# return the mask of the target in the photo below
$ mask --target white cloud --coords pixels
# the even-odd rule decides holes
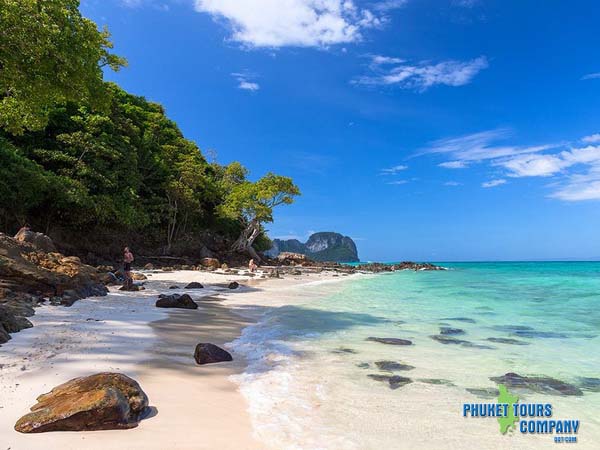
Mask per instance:
[[[386,184],[391,185],[403,185],[408,183],[408,181],[406,180],[397,180],[395,181],[391,181],[386,183]]]
[[[596,79],[600,79],[600,72],[595,72],[597,73],[590,73],[585,75],[580,79],[585,80]]]
[[[509,176],[516,177],[545,177],[554,175],[566,169],[579,164],[590,165],[600,165],[600,146],[589,146],[582,148],[574,148],[568,151],[564,151],[554,154],[545,154],[523,155],[508,159],[496,162],[495,165],[502,166],[509,170]]]
[[[512,178],[529,177],[556,177],[550,186],[554,191],[548,196],[566,201],[600,200],[600,133],[587,136],[577,140],[590,145],[574,146],[567,143],[537,145],[533,146],[499,145],[497,141],[506,140],[512,135],[509,129],[495,129],[463,136],[437,140],[419,151],[417,155],[432,154],[447,155],[450,160],[437,165],[446,168],[466,168],[478,163],[486,163],[491,167],[504,169],[503,176]],[[482,183],[482,187],[487,188],[498,186],[507,182],[503,177]]]
[[[371,63],[372,67],[375,67],[388,64],[399,64],[405,62],[405,60],[399,58],[380,55],[368,55],[369,58],[371,58]]]
[[[383,175],[392,175],[396,174],[401,171],[405,170],[409,167],[405,165],[397,165],[392,167],[383,169],[382,168],[380,173]]]
[[[482,183],[481,187],[482,186],[484,188],[490,188],[502,185],[506,183],[506,180],[502,179],[494,179],[496,180],[492,180]]]
[[[373,5],[373,9],[380,11],[387,11],[403,7],[408,3],[408,0],[382,0],[384,1],[379,1]]]
[[[251,80],[254,76],[248,73],[232,73],[231,75],[237,80],[239,89],[250,91],[257,91],[261,88],[259,84]]]
[[[586,143],[600,143],[600,133],[596,133],[588,136],[583,137],[581,140]]]
[[[357,7],[352,0],[195,0],[195,8],[198,12],[207,13],[217,20],[224,21],[231,30],[231,39],[251,47],[280,47],[287,46],[310,47],[324,47],[337,44],[356,42],[362,39],[362,33],[365,29],[382,26],[384,20],[367,9]]]
[[[487,59],[482,56],[466,62],[450,60],[433,64],[428,62],[409,64],[402,60],[395,58],[374,55],[370,67],[374,74],[353,79],[353,84],[397,86],[404,89],[412,89],[422,92],[435,85],[462,86],[467,84],[482,70],[488,67]],[[385,64],[377,63],[384,60]]]
[[[567,166],[561,158],[554,155],[538,154],[530,154],[526,155],[522,155],[503,161],[494,163],[509,170],[509,176],[516,177],[532,177],[539,176],[544,177],[553,175],[559,172]]]
[[[468,166],[467,162],[461,161],[447,161],[449,162],[444,162],[437,165],[440,167],[452,169],[458,169],[467,168]]]
[[[460,186],[463,184],[455,181],[448,181],[444,183],[444,186],[449,186],[451,187]]]
[[[470,8],[474,6],[478,3],[478,0],[453,0],[452,2],[454,6],[464,7],[466,8]]]
[[[418,154],[449,154],[451,161],[439,164],[441,167],[452,168],[465,168],[469,163],[523,154],[535,153],[552,148],[554,145],[523,146],[497,145],[493,144],[500,140],[504,140],[511,135],[511,130],[504,128],[470,134],[458,137],[440,139],[432,142],[430,145],[420,150]]]

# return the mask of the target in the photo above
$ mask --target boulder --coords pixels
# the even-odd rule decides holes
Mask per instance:
[[[228,264],[224,263],[222,264],[221,265],[221,269],[224,270],[228,270],[229,268]]]
[[[413,381],[409,378],[396,375],[390,376],[391,375],[373,374],[369,374],[368,377],[377,381],[387,382],[390,388],[394,390],[406,385]]]
[[[193,309],[197,309],[198,305],[192,299],[188,294],[178,295],[179,294],[174,294],[168,296],[164,295],[160,297],[157,301],[155,306],[161,308],[170,308]]]
[[[155,267],[154,266],[152,263],[147,263],[144,267],[145,270],[154,270]]]
[[[7,341],[11,339],[11,337],[9,333],[5,330],[2,324],[0,324],[0,344],[6,343]]]
[[[137,272],[132,272],[131,275],[132,279],[136,281],[141,281],[149,279],[147,277],[147,276],[141,273]]]
[[[201,365],[221,362],[232,361],[233,359],[230,353],[223,349],[213,344],[209,343],[199,343],[196,347],[194,355],[197,364]]]
[[[197,282],[192,282],[185,286],[185,289],[200,289],[205,287],[201,284],[202,283]]]
[[[380,343],[390,345],[413,345],[412,341],[404,339],[396,338],[390,338],[372,337],[368,337],[366,340]]]
[[[535,377],[522,376],[515,373],[508,373],[498,377],[492,377],[489,379],[499,384],[503,384],[510,390],[519,390],[533,392],[543,394],[549,394],[569,396],[580,396],[584,394],[578,387],[550,377],[542,376],[533,376]]]
[[[179,289],[179,286],[173,285],[174,286],[170,286],[169,289],[171,290],[175,289]]]
[[[218,259],[209,257],[206,257],[201,259],[200,263],[203,267],[213,269],[217,269],[221,267],[221,265]]]
[[[443,327],[440,327],[440,334],[443,335],[460,335],[465,334],[465,331],[459,328],[454,328],[445,326],[441,326]]]
[[[120,373],[110,373],[106,372],[74,379],[56,387],[52,391],[37,398],[38,403],[31,408],[31,412],[20,418],[15,425],[15,430],[24,433],[36,433],[54,431],[83,431],[132,428],[136,426],[148,409],[148,398],[136,381]]]
[[[45,234],[28,230],[20,230],[14,237],[15,241],[26,243],[30,243],[39,250],[45,252],[56,252],[56,248],[51,238],[46,235]]]
[[[0,280],[13,286],[13,290],[46,297],[61,296],[67,290],[73,290],[78,293],[78,298],[82,298],[92,295],[106,295],[107,290],[101,281],[101,275],[94,267],[83,264],[77,257],[68,257],[56,252],[44,253],[32,244],[14,239],[0,232]]]
[[[375,364],[380,370],[387,371],[406,371],[411,370],[415,368],[415,366],[410,365],[398,362],[392,361],[382,360],[384,361],[376,361]]]
[[[236,289],[240,286],[238,282],[234,281],[228,284],[228,288],[231,289]]]

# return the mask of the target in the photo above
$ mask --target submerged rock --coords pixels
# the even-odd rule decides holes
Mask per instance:
[[[369,341],[378,342],[383,344],[392,345],[413,345],[412,341],[406,339],[394,338],[393,338],[371,337],[369,337],[365,340]]]
[[[494,347],[475,343],[450,336],[444,335],[432,335],[431,338],[443,344],[447,344],[460,345],[464,347],[483,349],[494,349]]]
[[[340,347],[331,351],[333,352],[331,353],[342,354],[355,354],[357,353],[356,350],[350,348]]]
[[[415,368],[414,366],[398,362],[392,361],[388,361],[385,360],[381,361],[376,361],[375,364],[380,370],[389,371],[407,371],[411,370]]]
[[[466,391],[479,397],[489,399],[493,398],[497,398],[499,395],[499,390],[494,388],[466,388]]]
[[[368,377],[374,380],[378,381],[387,382],[390,388],[394,390],[411,383],[413,381],[409,378],[396,375],[390,376],[391,375],[373,374],[369,374]]]
[[[418,379],[417,381],[428,384],[437,385],[439,385],[454,386],[454,382],[453,384],[450,380],[441,379],[437,379],[433,378],[434,379]]]
[[[443,344],[453,344],[457,345],[470,344],[470,342],[465,340],[463,340],[449,336],[441,335],[433,335],[432,334],[431,339],[435,340]]]
[[[489,378],[498,384],[503,384],[509,389],[515,389],[545,394],[572,396],[580,396],[584,394],[578,387],[550,377],[542,376],[529,377],[519,375],[515,373],[506,373],[505,375]]]
[[[197,282],[192,282],[185,286],[185,289],[200,289],[205,287],[201,284],[202,283]]]
[[[38,403],[31,408],[31,412],[20,418],[15,425],[15,430],[24,433],[35,433],[53,431],[81,431],[134,428],[148,407],[148,398],[136,381],[120,373],[99,373],[88,377],[76,378],[56,387],[49,393],[41,395],[37,399]]]
[[[563,333],[532,330],[518,330],[513,332],[514,335],[522,337],[531,338],[567,338],[568,336]]]
[[[530,345],[530,343],[528,342],[518,340],[510,338],[494,337],[490,337],[485,340],[491,341],[490,342],[506,344],[513,345]]]
[[[197,309],[198,305],[192,299],[188,294],[178,295],[179,294],[167,295],[162,294],[158,299],[155,306],[161,308],[172,308],[193,309]]]
[[[234,281],[228,284],[228,288],[231,289],[236,289],[240,286],[238,282]]]
[[[578,378],[579,386],[580,388],[587,391],[594,392],[600,392],[600,378],[584,377],[580,377]]]
[[[443,318],[439,320],[454,321],[458,321],[468,323],[476,323],[476,321],[475,320],[471,318],[461,317],[453,317],[449,318]]]
[[[370,364],[365,362],[361,363],[359,363],[356,365],[358,368],[365,369],[370,368]]]
[[[179,286],[178,286],[172,285],[174,286],[170,286],[168,289],[172,290],[177,289],[179,289]]]
[[[232,361],[233,359],[230,353],[223,349],[213,344],[209,343],[201,343],[196,346],[194,357],[197,363],[197,364],[201,365],[221,362]]]
[[[461,329],[444,326],[443,326],[441,327],[440,328],[440,334],[443,335],[460,335],[465,334],[465,331]]]

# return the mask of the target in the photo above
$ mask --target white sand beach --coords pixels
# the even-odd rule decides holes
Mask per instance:
[[[15,450],[48,449],[197,449],[201,448],[240,449],[262,448],[262,444],[254,438],[245,400],[229,376],[242,372],[246,361],[233,354],[235,362],[198,366],[193,359],[194,348],[198,342],[209,342],[222,346],[238,337],[243,327],[251,321],[252,305],[275,303],[282,288],[304,282],[332,279],[329,274],[256,281],[245,276],[193,271],[147,273],[146,290],[138,292],[121,292],[112,287],[109,296],[80,300],[71,307],[41,306],[31,319],[35,326],[13,335],[13,339],[0,348],[0,448]],[[152,413],[136,428],[129,430],[84,432],[59,432],[36,434],[21,434],[13,430],[15,422],[33,406],[37,396],[70,379],[103,371],[121,372],[137,380],[150,399]],[[187,290],[201,307],[196,310],[158,309],[154,305],[158,292],[183,293],[183,289],[167,290],[170,285],[184,286],[193,281],[204,283],[205,289]],[[242,286],[235,290],[226,289],[226,283],[238,280]],[[248,312],[243,315],[233,312],[238,309]]]

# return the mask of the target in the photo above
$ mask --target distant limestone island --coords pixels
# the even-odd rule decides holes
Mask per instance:
[[[311,235],[305,244],[296,239],[280,240],[282,239],[274,239],[272,248],[265,252],[268,257],[275,258],[285,252],[301,254],[305,255],[313,261],[330,262],[347,263],[360,261],[356,245],[350,237],[334,232],[318,232]]]
[[[305,244],[296,239],[283,240],[274,238],[272,248],[265,252],[265,256],[272,258],[279,264],[306,267],[315,266],[333,268],[338,271],[347,273],[366,272],[391,272],[403,270],[445,270],[445,268],[428,263],[419,263],[408,261],[387,264],[378,262],[347,265],[343,263],[356,263],[360,262],[356,245],[350,237],[334,232],[318,232],[311,235]]]

